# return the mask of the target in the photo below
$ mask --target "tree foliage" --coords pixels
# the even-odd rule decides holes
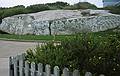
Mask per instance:
[[[29,10],[30,13],[38,12],[43,11],[51,9],[50,8],[44,4],[37,4],[35,5],[31,5],[26,8],[28,10]]]
[[[98,8],[94,5],[87,2],[80,2],[76,4],[73,6],[77,9],[96,9]]]
[[[67,6],[71,6],[66,2],[58,2],[60,1],[53,3],[47,3],[46,5],[50,7],[50,9],[62,9]]]

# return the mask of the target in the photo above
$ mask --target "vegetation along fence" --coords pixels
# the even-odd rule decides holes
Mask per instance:
[[[80,76],[80,74],[79,70],[75,70],[72,72],[70,72],[68,68],[64,68],[63,71],[60,70],[59,67],[57,66],[54,67],[53,72],[52,74],[51,71],[53,69],[49,68],[52,66],[48,65],[44,65],[46,66],[44,68],[43,64],[39,63],[40,64],[36,64],[33,62],[34,63],[29,63],[26,61],[25,60],[25,54],[21,54],[23,55],[18,55],[14,57],[10,57],[9,60],[9,76]],[[92,76],[92,73],[88,72],[86,72],[84,76]],[[61,74],[60,75],[60,71],[63,73]],[[100,76],[105,76],[101,74]]]

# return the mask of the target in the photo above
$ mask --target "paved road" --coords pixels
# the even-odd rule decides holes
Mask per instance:
[[[8,41],[1,41],[0,39],[0,76],[10,76],[8,75],[9,71],[8,69],[9,67],[8,68],[9,62],[8,63],[9,59],[8,61],[9,56],[14,56],[20,54],[24,52],[28,49],[30,48],[34,48],[38,43],[32,42],[22,42]]]

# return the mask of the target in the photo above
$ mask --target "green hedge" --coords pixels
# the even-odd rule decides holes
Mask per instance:
[[[120,37],[119,33],[110,34],[100,33],[99,34],[93,33],[95,34],[91,33],[92,34],[88,33],[90,34],[84,34],[76,35],[70,38],[65,37],[67,38],[63,40],[62,40],[60,44],[58,45],[54,45],[54,42],[51,42],[41,46],[42,47],[38,46],[33,50],[29,49],[26,54],[26,58],[29,62],[33,62],[40,63],[49,64],[53,66],[58,65],[62,70],[64,67],[68,67],[70,70],[79,69],[83,73],[87,71],[89,71],[96,75],[97,76],[100,74],[104,74],[106,76],[119,76],[120,72]]]

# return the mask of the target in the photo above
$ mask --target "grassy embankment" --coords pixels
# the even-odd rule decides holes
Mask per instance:
[[[65,37],[71,37],[74,35],[50,35],[52,36],[48,35],[21,35],[7,34],[0,34],[0,40],[7,40],[20,41],[48,41],[52,40],[59,41],[65,39]],[[116,35],[117,32],[114,32],[110,30],[108,30],[106,31],[93,33],[90,33],[90,34],[95,36],[96,38],[100,36],[104,38],[106,38],[108,36],[112,35]]]
[[[19,41],[47,41],[54,40],[58,41],[64,39],[65,37],[69,37],[72,35],[58,35],[54,36],[46,35],[20,35],[6,34],[0,34],[0,40],[6,40]]]

